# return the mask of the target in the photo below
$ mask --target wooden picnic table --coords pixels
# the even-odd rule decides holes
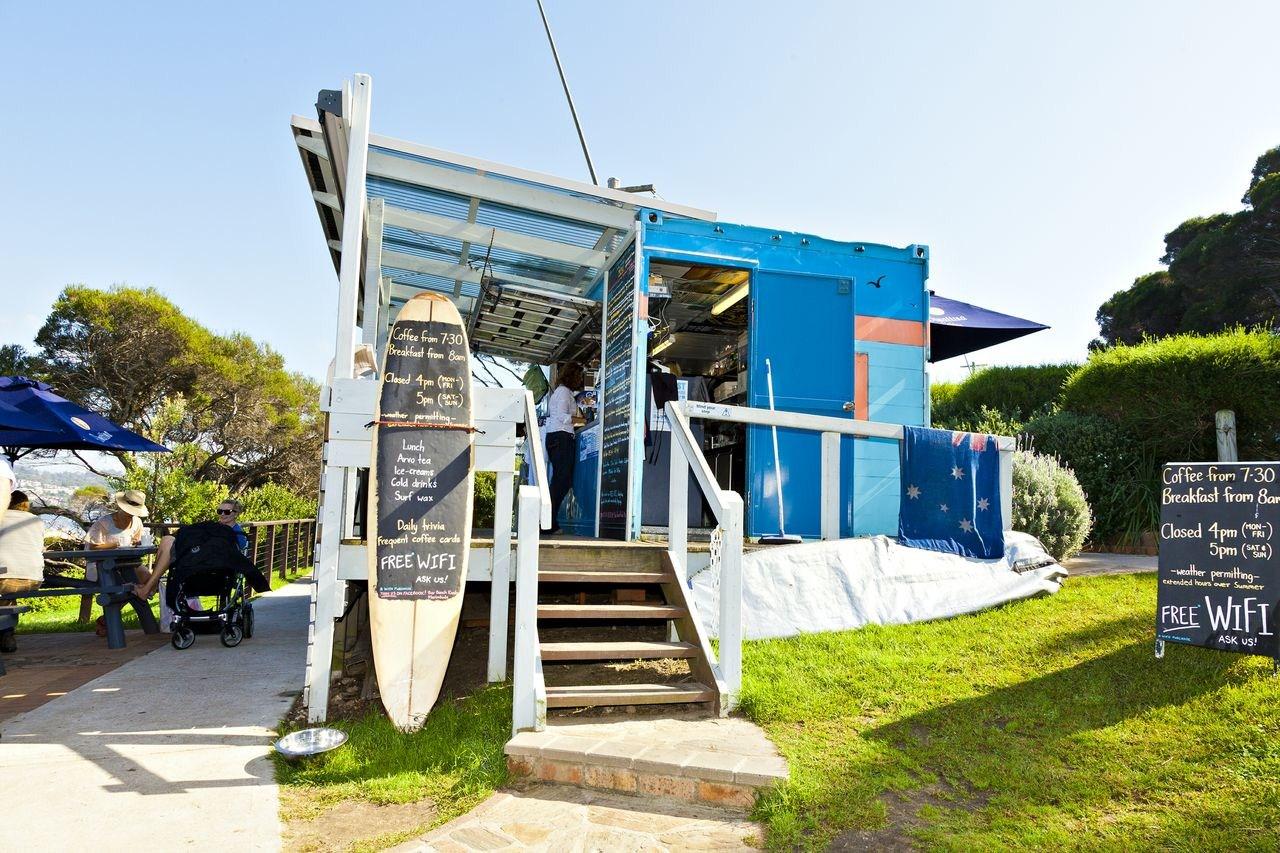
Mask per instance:
[[[61,560],[84,559],[98,563],[97,580],[90,580],[62,575],[46,575],[41,587],[32,592],[5,596],[16,599],[71,595],[95,594],[95,600],[102,606],[107,633],[108,647],[112,649],[124,649],[126,645],[121,609],[127,604],[134,608],[145,634],[160,634],[160,627],[148,603],[132,594],[132,585],[137,582],[131,572],[134,564],[143,557],[155,553],[155,546],[124,548],[52,551],[44,552],[45,558]],[[121,572],[128,570],[131,574],[126,578],[121,577]]]

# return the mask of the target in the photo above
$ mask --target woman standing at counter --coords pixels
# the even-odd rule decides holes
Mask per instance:
[[[561,532],[558,520],[561,504],[572,487],[576,453],[575,431],[573,418],[577,410],[575,393],[583,389],[583,369],[578,363],[566,363],[557,370],[556,385],[549,397],[546,425],[546,451],[551,468],[550,481],[550,494],[552,505],[552,526],[548,532],[553,535]]]

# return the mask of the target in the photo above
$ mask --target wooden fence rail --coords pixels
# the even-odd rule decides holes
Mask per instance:
[[[316,531],[316,519],[292,519],[271,521],[245,522],[241,525],[248,539],[248,555],[259,569],[267,576],[274,574],[283,581],[289,574],[296,574],[313,566]],[[179,525],[158,523],[148,525],[156,539],[172,533]]]

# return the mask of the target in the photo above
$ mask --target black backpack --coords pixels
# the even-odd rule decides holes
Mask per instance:
[[[244,574],[250,586],[255,590],[261,592],[269,591],[270,586],[253,562],[239,551],[237,533],[228,526],[214,521],[182,526],[175,535],[174,552],[174,564],[181,569],[182,575],[187,577],[208,570],[214,570]]]

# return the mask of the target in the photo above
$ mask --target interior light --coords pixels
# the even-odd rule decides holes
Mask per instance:
[[[712,306],[711,311],[711,315],[718,315],[724,312],[747,296],[749,289],[749,282],[745,282],[734,289]]]
[[[669,335],[651,349],[650,354],[652,355],[656,355],[670,347],[675,341],[675,334]]]

